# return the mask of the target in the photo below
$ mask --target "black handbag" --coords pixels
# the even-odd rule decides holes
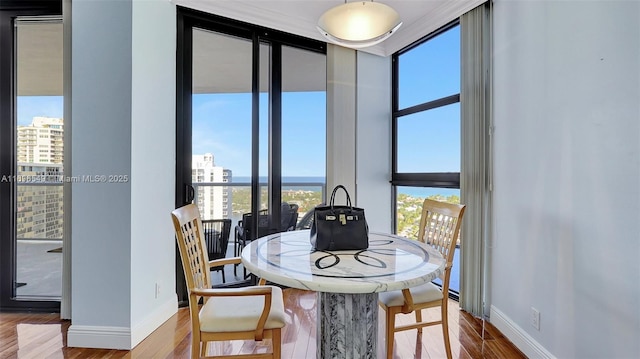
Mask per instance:
[[[368,227],[365,217],[364,209],[351,206],[351,200],[345,187],[341,185],[337,185],[333,190],[329,204],[316,206],[314,210],[314,219],[310,231],[310,241],[314,250],[360,250],[368,248]],[[347,205],[335,205],[335,196],[338,189],[344,190],[347,200]]]

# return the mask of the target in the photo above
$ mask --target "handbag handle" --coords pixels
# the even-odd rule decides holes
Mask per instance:
[[[347,203],[346,205],[352,209],[351,199],[347,190],[343,185],[338,185],[333,189],[332,194],[330,200],[330,206],[332,211],[334,210],[334,206],[335,196],[338,189],[343,189],[346,195]]]

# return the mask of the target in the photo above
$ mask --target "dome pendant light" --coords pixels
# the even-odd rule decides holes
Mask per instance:
[[[355,2],[345,3],[330,9],[323,14],[318,21],[317,27],[321,34],[332,42],[342,46],[353,48],[362,48],[372,46],[383,41],[393,34],[402,24],[398,13],[391,7],[381,3],[375,3],[372,1],[357,1]]]

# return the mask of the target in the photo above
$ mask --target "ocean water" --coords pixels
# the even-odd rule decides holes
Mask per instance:
[[[421,187],[407,187],[399,186],[398,189],[398,194],[405,194],[414,197],[426,198],[431,196],[438,195],[448,197],[453,195],[460,196],[460,190],[458,189],[443,188]]]
[[[305,177],[283,176],[282,180],[283,186],[282,185],[283,190],[292,190],[315,191],[319,191],[319,185],[315,184],[320,183],[325,184],[325,177],[316,176],[316,177],[311,176]],[[238,176],[233,178],[233,183],[250,183],[251,179],[249,176]],[[302,186],[298,185],[294,186],[287,186],[287,183],[309,183],[314,184],[309,186]],[[263,176],[260,178],[260,182],[266,185],[267,183],[267,178]]]
[[[282,176],[282,183],[289,182],[308,182],[312,183],[316,182],[320,182],[325,183],[325,177],[321,176]],[[233,176],[233,182],[247,183],[250,182],[251,178],[250,176]],[[267,181],[267,177],[261,176],[259,181],[266,183]]]
[[[423,187],[409,187],[402,186],[398,187],[398,194],[405,194],[414,197],[426,198],[435,195],[440,195],[446,197],[453,195],[460,196],[460,189]],[[284,190],[290,190],[288,189],[299,190],[318,191],[318,186],[313,186],[305,187],[297,186],[287,187],[287,182],[292,183],[325,183],[325,177],[319,176],[283,176],[282,181]],[[238,176],[233,178],[233,182],[240,183],[249,183],[251,179],[249,176]],[[259,178],[262,183],[267,183],[267,178],[263,176]]]

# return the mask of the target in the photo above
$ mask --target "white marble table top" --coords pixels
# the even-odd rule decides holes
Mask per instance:
[[[368,250],[328,251],[318,251],[312,252],[309,240],[309,230],[278,233],[260,238],[248,244],[242,251],[242,263],[251,273],[272,282],[291,287],[322,292],[345,293],[370,293],[404,289],[432,281],[444,271],[445,261],[441,254],[433,248],[418,241],[388,234],[376,233],[369,233],[369,246]]]

